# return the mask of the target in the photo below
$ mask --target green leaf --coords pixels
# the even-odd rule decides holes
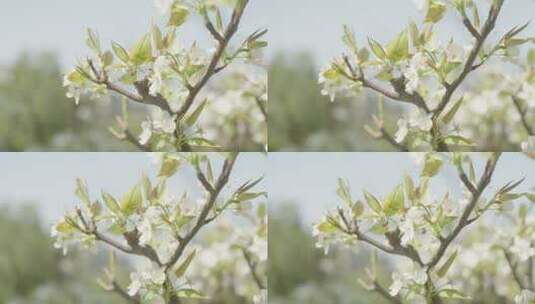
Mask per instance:
[[[194,289],[181,289],[176,292],[177,297],[180,298],[200,299],[208,299],[208,297],[204,296],[201,292]]]
[[[403,210],[404,206],[404,195],[403,186],[399,185],[389,194],[385,200],[383,208],[386,215],[390,215],[389,216],[397,214]]]
[[[409,46],[408,35],[407,30],[403,30],[391,43],[389,43],[386,48],[387,57],[393,62],[397,62],[408,57],[409,53]]]
[[[175,271],[175,275],[179,278],[183,276],[186,272],[189,266],[194,258],[196,254],[196,250],[193,250],[182,263]]]
[[[177,159],[173,157],[164,156],[163,160],[162,161],[158,175],[159,177],[163,177],[167,178],[175,174],[180,165],[180,160]]]
[[[382,211],[382,207],[380,201],[374,196],[370,193],[365,190],[364,191],[364,195],[369,207],[374,211],[377,213],[381,213]]]
[[[137,212],[142,206],[142,199],[141,190],[139,185],[136,185],[127,192],[123,197],[121,201],[121,209],[124,214],[128,216],[133,214]]]
[[[425,20],[425,22],[430,23],[436,23],[440,21],[443,18],[447,8],[447,6],[443,3],[439,1],[435,0],[430,0],[428,9],[427,14]]]
[[[370,231],[376,234],[385,234],[388,230],[388,226],[382,223],[375,223],[370,229]]]
[[[535,65],[535,48],[534,50],[533,48],[529,50],[527,56],[527,61],[530,66],[531,66]]]
[[[154,25],[151,30],[151,36],[153,45],[156,49],[161,50],[164,48],[164,44],[161,31],[158,26]]]
[[[131,61],[136,65],[140,65],[149,61],[152,59],[152,50],[150,40],[150,35],[147,34],[143,36],[141,40],[140,40],[131,48],[130,53]]]
[[[112,42],[112,48],[116,56],[124,63],[128,63],[130,59],[127,51],[119,44],[115,42]]]
[[[436,175],[440,170],[442,166],[443,162],[441,158],[437,155],[433,153],[427,153],[425,159],[425,164],[421,174],[422,177],[432,177]]]
[[[207,99],[205,99],[193,112],[186,120],[185,122],[186,126],[190,127],[194,125],[200,116],[207,102]]]
[[[408,199],[412,201],[416,199],[417,195],[415,190],[415,186],[413,181],[410,175],[405,175],[404,177],[404,181],[405,193],[407,193]]]
[[[331,233],[337,231],[337,228],[333,225],[330,223],[326,221],[322,222],[317,226],[317,228],[320,232],[327,233]]]
[[[119,214],[121,212],[121,208],[119,205],[119,204],[115,198],[111,195],[103,191],[102,193],[102,197],[104,202],[106,206],[111,212],[115,214]]]
[[[173,28],[172,27],[167,33],[164,39],[163,40],[163,44],[164,48],[170,48],[173,44],[175,40],[176,36],[176,30]]]
[[[104,67],[110,66],[113,62],[113,55],[111,51],[107,51],[103,53],[101,58]]]
[[[338,178],[338,183],[336,192],[337,194],[348,206],[352,206],[353,203],[352,198],[350,192],[349,185],[347,181],[341,178]]]
[[[439,296],[443,298],[453,299],[466,300],[470,300],[471,298],[466,296],[461,292],[455,289],[443,289],[438,292]]]
[[[82,202],[86,207],[90,208],[91,203],[89,197],[87,186],[83,180],[77,177],[76,181],[76,185],[75,194]]]
[[[352,211],[354,218],[358,218],[359,217],[363,214],[364,210],[364,206],[362,202],[360,201],[356,201],[352,208]]]
[[[344,25],[343,29],[344,31],[342,38],[343,43],[355,54],[357,54],[358,50],[354,33],[352,29],[347,25]]]
[[[247,192],[243,193],[240,193],[237,198],[237,199],[239,202],[243,202],[253,200],[261,196],[266,196],[266,192]]]
[[[67,222],[63,221],[56,224],[55,228],[58,232],[66,234],[69,233],[74,232],[76,229]]]
[[[441,121],[445,124],[449,124],[452,120],[462,104],[464,97],[461,97],[453,106],[444,116]]]
[[[257,217],[260,219],[264,218],[266,216],[267,212],[267,208],[266,204],[260,204],[257,209]]]
[[[172,6],[171,11],[170,17],[167,25],[173,27],[178,27],[185,23],[189,15],[189,11],[186,7],[176,3],[176,4]]]
[[[381,45],[376,41],[372,38],[368,38],[368,42],[371,50],[375,55],[378,58],[382,60],[386,59],[387,56],[385,51]]]
[[[455,251],[448,259],[439,269],[436,274],[440,277],[444,277],[447,273],[457,256],[457,251]]]
[[[100,43],[98,36],[92,29],[88,28],[87,29],[87,35],[86,42],[87,46],[97,53],[99,53],[101,52]]]

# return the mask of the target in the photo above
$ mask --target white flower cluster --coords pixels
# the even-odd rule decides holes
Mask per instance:
[[[153,109],[149,117],[141,123],[141,132],[134,144],[148,150],[157,150],[172,151],[189,149],[193,146],[233,146],[234,132],[227,133],[211,138],[205,138],[202,125],[198,123],[200,117],[213,106],[225,103],[228,110],[223,125],[218,125],[219,130],[228,129],[242,133],[245,128],[250,130],[248,141],[253,142],[263,141],[261,146],[265,145],[264,130],[258,131],[264,119],[258,116],[252,117],[242,114],[252,107],[250,100],[238,99],[222,102],[218,100],[202,101],[206,96],[221,95],[222,85],[217,92],[210,93],[209,80],[232,63],[238,62],[246,66],[258,66],[261,58],[261,51],[267,44],[260,39],[266,31],[257,31],[244,40],[238,47],[234,48],[226,42],[222,44],[222,34],[231,36],[223,38],[230,41],[235,31],[226,31],[221,22],[212,23],[213,14],[221,17],[218,12],[228,9],[233,9],[234,13],[241,16],[243,10],[241,1],[206,1],[158,0],[154,4],[168,19],[167,27],[163,28],[154,25],[150,32],[146,34],[128,50],[119,44],[114,42],[111,50],[102,49],[98,34],[88,29],[87,44],[95,54],[76,67],[64,77],[64,85],[67,89],[67,96],[73,98],[78,103],[82,95],[90,95],[94,99],[118,95],[133,102],[150,105]],[[214,47],[202,48],[197,42],[187,45],[178,42],[176,37],[183,24],[187,22],[191,14],[196,14],[205,19],[207,31],[212,37]],[[244,77],[233,79],[236,83],[231,86],[242,86],[244,93],[250,86],[247,80],[259,77],[255,74],[267,74],[263,68],[243,69]],[[117,137],[133,141],[133,137],[128,127],[126,108],[119,122],[120,131],[113,131]],[[265,92],[254,92],[260,94],[251,97],[264,99]],[[238,91],[229,89],[228,93],[230,97]],[[230,21],[239,23],[239,19],[234,19]],[[267,86],[266,79],[262,86]]]
[[[313,228],[313,234],[317,241],[316,246],[324,249],[326,255],[333,244],[341,243],[352,248],[365,244],[394,257],[396,271],[392,275],[392,281],[388,289],[391,296],[401,298],[413,303],[425,303],[431,292],[433,297],[456,299],[468,298],[464,294],[477,294],[491,280],[493,286],[499,286],[495,292],[508,298],[519,291],[512,279],[522,267],[511,269],[511,265],[527,265],[535,256],[535,218],[528,210],[528,205],[516,205],[517,201],[521,203],[523,197],[535,202],[535,195],[531,193],[514,192],[520,183],[511,182],[498,190],[491,198],[474,197],[474,189],[469,191],[466,180],[462,182],[462,197],[454,198],[447,193],[438,199],[430,190],[429,184],[441,170],[446,159],[465,177],[475,183],[475,171],[470,155],[452,154],[420,153],[418,159],[422,159],[419,184],[410,176],[405,176],[404,182],[382,199],[364,191],[364,201],[354,200],[347,182],[339,180],[337,193],[343,203],[336,211],[324,216]],[[460,241],[454,239],[463,228],[477,221],[478,227],[473,233],[479,240],[471,238]],[[497,210],[498,214],[487,220],[479,219],[489,210]],[[362,283],[366,286],[375,286],[376,275],[367,270],[373,283]],[[504,223],[503,227],[510,227],[507,231],[495,223],[514,219],[514,223]],[[524,301],[528,294],[524,290],[514,301]],[[465,165],[472,169],[469,178],[464,172]],[[472,210],[473,214],[466,217],[467,210]]]
[[[504,1],[494,1],[488,6],[465,0],[448,1],[434,0],[415,0],[416,7],[426,14],[421,28],[413,22],[386,45],[368,37],[368,47],[359,46],[352,31],[346,25],[342,39],[350,54],[337,58],[319,72],[319,79],[323,95],[328,95],[332,102],[339,94],[356,95],[363,87],[391,100],[402,102],[416,108],[410,111],[407,117],[399,119],[397,132],[393,137],[386,129],[381,105],[379,116],[374,118],[376,129],[367,126],[367,130],[374,138],[385,138],[397,148],[404,150],[452,150],[447,146],[469,148],[481,146],[483,150],[495,150],[500,143],[492,139],[504,137],[504,132],[513,143],[502,143],[499,150],[520,149],[522,141],[527,146],[526,133],[533,133],[533,111],[535,100],[534,91],[534,74],[535,50],[528,51],[527,65],[520,64],[524,71],[520,78],[503,76],[504,67],[500,68],[501,80],[479,93],[461,93],[468,75],[483,66],[495,55],[500,55],[509,63],[519,65],[520,48],[534,39],[518,37],[525,27],[517,27],[496,42],[491,42],[478,31],[492,31]],[[444,17],[449,9],[456,10],[473,38],[466,46],[457,44],[452,37],[445,44],[436,38],[435,25]],[[482,6],[491,10],[485,25],[479,19],[479,10]],[[526,121],[523,126],[517,122]]]
[[[234,192],[218,195],[225,189],[212,190],[221,185],[207,186],[214,183],[211,161],[206,154],[159,154],[154,156],[159,163],[158,179],[154,185],[146,175],[119,200],[104,191],[101,199],[94,200],[90,198],[86,184],[78,179],[76,193],[83,205],[58,221],[52,228],[55,248],[62,248],[66,255],[69,246],[80,244],[90,248],[99,242],[109,245],[112,249],[147,258],[130,277],[130,282],[126,291],[130,297],[139,297],[145,301],[158,301],[164,303],[170,293],[176,293],[179,298],[201,298],[219,290],[208,283],[220,284],[212,274],[217,271],[229,271],[223,265],[234,265],[238,271],[232,276],[227,272],[228,280],[238,289],[233,292],[251,301],[258,298],[265,286],[258,286],[251,277],[258,277],[265,281],[267,257],[267,221],[264,204],[253,208],[253,201],[264,193],[250,191],[259,182],[247,182]],[[177,198],[166,191],[166,183],[184,163],[189,163],[197,172],[197,176],[205,176],[199,180],[203,193],[197,200],[191,200],[186,193]],[[118,283],[112,270],[106,270],[107,278],[100,281],[106,289],[115,290]],[[197,232],[209,223],[215,226],[212,233],[217,237],[211,237],[209,231],[196,238]],[[226,169],[220,174],[227,174],[217,180],[227,179],[234,160],[226,159]],[[231,220],[226,217],[219,218],[225,210],[236,210]],[[234,221],[245,221],[238,230]]]

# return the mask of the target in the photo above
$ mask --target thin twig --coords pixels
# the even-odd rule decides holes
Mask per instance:
[[[245,259],[249,268],[251,275],[257,286],[260,290],[266,289],[265,285],[257,272],[257,266],[258,266],[256,262],[255,263],[247,250],[248,249],[242,248],[242,252]]]
[[[517,97],[513,95],[511,97],[516,108],[521,118],[521,121],[525,129],[530,136],[535,136],[535,128],[530,125],[528,121],[527,114],[527,110],[523,109],[522,108],[521,100]]]
[[[390,302],[394,304],[402,304],[402,301],[400,297],[398,296],[394,296],[390,295],[390,294],[386,288],[381,285],[376,281],[373,282],[374,290],[376,291],[384,298]]]
[[[238,154],[234,154],[229,159],[225,160],[223,167],[212,190],[208,191],[209,195],[206,202],[205,202],[193,228],[189,231],[187,235],[182,238],[177,249],[169,261],[166,265],[166,271],[173,266],[182,255],[187,246],[202,228],[206,224],[206,220],[210,212],[214,206],[217,198],[222,190],[228,182],[229,178],[234,166]]]
[[[222,38],[218,35],[214,36],[218,43],[217,47],[204,74],[198,82],[189,89],[189,93],[185,101],[177,112],[177,122],[188,112],[199,93],[206,84],[215,73],[219,62],[223,55],[227,46],[231,39],[237,31],[239,25],[246,6],[250,0],[245,0],[237,2],[237,7],[235,8],[229,23]],[[209,28],[207,29],[213,34],[215,34]]]

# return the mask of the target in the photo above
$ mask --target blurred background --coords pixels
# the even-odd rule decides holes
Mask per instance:
[[[365,245],[360,245],[353,250],[348,248],[331,248],[328,256],[324,255],[323,249],[316,249],[312,233],[312,225],[320,220],[325,213],[337,207],[340,203],[336,192],[337,178],[347,178],[354,198],[360,198],[363,188],[379,197],[383,197],[403,180],[404,173],[410,174],[414,178],[418,177],[420,168],[415,163],[415,159],[411,153],[271,153],[269,157],[268,186],[270,197],[269,236],[269,303],[280,304],[295,304],[299,303],[322,304],[347,304],[351,303],[368,304],[385,303],[382,297],[363,289],[358,282],[358,278],[366,278],[364,268],[369,264],[371,249]],[[535,186],[534,161],[521,153],[505,153],[501,158],[488,191],[492,193],[511,180],[527,177],[519,191],[531,189]],[[449,189],[452,200],[461,197],[461,188],[454,168],[447,166],[430,184],[430,192],[442,194]],[[392,261],[379,253],[379,281],[386,286],[391,282]],[[481,172],[486,156],[477,154],[474,159],[477,172]],[[493,299],[490,292],[487,298],[474,297],[484,303],[503,303]]]
[[[269,143],[271,151],[388,151],[393,148],[385,143],[371,138],[362,128],[371,122],[371,115],[377,112],[377,96],[365,90],[358,98],[347,99],[339,98],[333,103],[329,102],[329,98],[321,95],[317,82],[320,68],[328,64],[331,60],[345,51],[341,38],[343,24],[347,24],[354,30],[359,46],[365,45],[368,36],[383,43],[389,41],[412,20],[419,22],[423,19],[423,14],[418,12],[412,0],[382,0],[370,1],[336,0],[329,1],[321,0],[270,0],[271,5],[265,13],[269,16],[276,14],[276,22],[269,22],[270,40],[269,100],[270,104]],[[503,34],[512,27],[532,20],[535,9],[535,1],[529,0],[506,1],[503,11],[496,28],[496,33]],[[470,37],[462,24],[454,13],[449,13],[441,23],[438,33],[439,37],[447,38],[452,37],[459,43],[467,42]],[[396,119],[405,108],[386,102],[384,111]],[[489,144],[489,148],[506,151],[512,148],[506,141],[502,140],[496,143]],[[395,124],[384,126],[390,130],[395,129],[396,120],[386,117],[385,121]],[[529,26],[524,35],[529,36],[535,35],[535,26]],[[472,77],[469,82],[478,81],[477,77]],[[496,39],[499,34],[494,34],[491,39]]]
[[[74,100],[66,98],[62,82],[63,74],[71,69],[79,60],[83,60],[89,53],[85,42],[86,28],[90,27],[99,33],[103,45],[109,47],[112,40],[129,46],[146,33],[153,23],[160,22],[163,18],[154,6],[154,0],[76,1],[53,0],[44,2],[39,0],[25,0],[14,2],[0,1],[0,16],[3,25],[0,30],[3,41],[0,53],[0,151],[129,151],[135,148],[119,141],[108,130],[108,126],[115,125],[115,117],[120,111],[120,104],[115,100],[111,102],[82,99],[79,106],[74,106]],[[259,1],[250,6],[237,38],[242,39],[256,29],[266,27],[268,16],[264,15],[268,1]],[[178,34],[178,39],[185,44],[190,44],[194,39],[206,44],[208,37],[199,19],[187,24]],[[146,108],[129,106],[131,125],[136,126],[146,115]]]
[[[74,194],[75,180],[78,176],[86,180],[91,197],[99,197],[102,190],[116,196],[125,192],[140,179],[142,171],[151,177],[155,176],[158,169],[150,156],[144,153],[0,153],[0,185],[0,275],[0,303],[13,304],[75,304],[125,303],[120,298],[101,289],[96,282],[108,260],[108,248],[100,245],[93,251],[70,249],[68,256],[63,256],[61,250],[54,248],[50,232],[52,225],[68,211],[73,210],[78,200]],[[231,183],[234,188],[246,180],[262,176],[265,166],[265,156],[259,153],[242,153],[236,165]],[[186,168],[168,181],[169,192],[178,196],[184,191],[188,191],[191,197],[196,197],[199,193],[194,171]],[[119,275],[119,280],[127,287],[129,270],[134,270],[132,261],[119,254],[118,260],[123,273]],[[222,298],[220,303],[235,303],[236,294],[227,293],[228,298]],[[222,164],[221,158],[214,158],[214,170]]]

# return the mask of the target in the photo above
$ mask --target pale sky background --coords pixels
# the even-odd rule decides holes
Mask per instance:
[[[243,181],[264,175],[266,179],[259,187],[268,191],[270,208],[275,208],[285,201],[295,202],[306,223],[316,221],[327,210],[334,208],[339,202],[335,192],[338,177],[347,178],[350,183],[354,197],[360,197],[363,188],[379,196],[386,195],[388,191],[401,182],[404,172],[417,176],[420,168],[415,165],[414,158],[408,153],[270,153],[267,157],[262,153],[241,153],[232,180],[232,186],[238,186]],[[143,171],[153,178],[157,169],[148,155],[144,153],[0,153],[0,204],[19,204],[23,202],[32,202],[38,204],[40,212],[44,217],[44,224],[50,224],[67,210],[71,210],[77,201],[74,194],[75,178],[80,177],[86,180],[92,197],[97,197],[102,189],[116,196],[121,195],[138,181]],[[519,153],[505,153],[500,161],[490,189],[494,190],[511,180],[526,177],[526,180],[520,189],[525,190],[535,187],[535,161]],[[178,195],[186,189],[191,195],[195,195],[196,180],[191,169],[181,172],[169,181],[169,190]],[[430,187],[441,194],[447,189],[460,189],[455,171],[452,167],[448,167],[444,174],[439,176]],[[484,162],[479,158],[475,165],[482,166]],[[219,168],[219,160],[213,168]]]
[[[74,194],[76,177],[80,177],[87,182],[90,195],[94,199],[99,198],[102,189],[118,198],[139,181],[144,171],[153,181],[158,169],[149,154],[143,153],[28,153],[0,153],[0,205],[15,205],[24,202],[28,202],[36,204],[40,213],[43,217],[43,225],[50,225],[67,211],[72,210],[79,201]],[[229,185],[234,188],[249,180],[265,175],[266,159],[265,155],[261,153],[241,153],[230,181]],[[190,168],[179,172],[169,180],[167,189],[178,198],[185,189],[192,199],[199,194],[194,170]],[[222,157],[217,155],[213,158],[214,174],[218,173],[222,162]],[[259,185],[259,190],[265,190],[265,183]]]
[[[0,63],[6,63],[15,58],[21,51],[29,51],[50,50],[58,52],[62,63],[66,68],[76,62],[76,58],[83,58],[89,50],[85,44],[86,27],[90,27],[98,32],[102,41],[102,45],[109,48],[111,39],[127,46],[142,37],[143,33],[147,32],[153,22],[159,24],[163,22],[164,18],[153,5],[153,0],[94,0],[90,1],[78,0],[20,0],[18,1],[0,1],[0,19],[2,23],[0,34],[2,38],[2,48],[0,52]],[[253,0],[242,23],[243,27],[237,38],[244,38],[253,31],[267,26],[267,16],[263,13],[268,11],[269,0]],[[206,42],[207,33],[196,18],[194,23],[189,24],[177,32],[177,38],[190,44],[194,39]]]
[[[87,51],[84,41],[85,28],[90,26],[99,32],[104,44],[108,45],[111,39],[128,45],[140,36],[154,20],[157,24],[162,18],[153,6],[152,0],[95,0],[91,1],[73,0],[21,0],[17,1],[0,1],[0,11],[2,46],[0,53],[0,63],[7,63],[23,50],[54,50],[60,53],[61,60],[65,67],[74,63],[76,59],[84,56]],[[282,50],[296,52],[305,50],[312,53],[322,63],[339,54],[343,49],[340,39],[342,24],[350,24],[354,29],[359,41],[366,41],[366,36],[372,36],[382,42],[389,40],[406,25],[411,18],[417,20],[423,16],[417,12],[412,0],[252,0],[243,22],[244,27],[240,31],[242,38],[255,29],[268,27],[270,31],[268,58],[278,51]],[[521,24],[534,18],[535,0],[507,0],[496,30],[503,33],[510,25]],[[441,27],[445,34],[454,36],[462,41],[468,37],[457,16],[451,15]],[[194,38],[207,37],[198,24],[192,24],[181,31],[178,36],[188,42]],[[535,23],[526,33],[535,34]]]
[[[389,41],[408,24],[411,19],[418,22],[424,18],[423,13],[418,12],[412,0],[270,0],[272,6],[266,12],[271,31],[271,51],[283,50],[296,51],[306,50],[312,53],[323,64],[341,53],[344,47],[341,41],[342,25],[347,24],[353,28],[358,41],[362,44],[366,44],[366,37],[370,36],[383,43]],[[510,29],[513,25],[522,24],[535,18],[535,0],[507,0],[496,28],[497,31],[502,33]],[[464,27],[455,14],[449,14],[439,27],[441,34],[449,37],[453,36],[461,42],[469,37]],[[535,25],[532,24],[525,33],[535,35]],[[486,17],[486,12],[480,12],[482,18]],[[273,20],[269,17],[275,13],[277,17]],[[485,3],[489,1],[478,0],[479,3]],[[267,0],[256,0],[262,2]]]
[[[416,181],[421,168],[415,165],[415,158],[408,153],[269,153],[268,184],[270,199],[270,208],[276,208],[286,201],[296,203],[306,225],[316,221],[327,211],[337,207],[340,202],[336,194],[337,178],[346,178],[350,183],[353,196],[357,199],[362,197],[362,188],[379,197],[383,197],[403,180],[404,172],[410,173]],[[505,153],[499,161],[495,175],[489,189],[496,190],[509,181],[526,177],[525,183],[518,190],[525,190],[535,187],[535,160],[532,160],[520,153]],[[441,195],[447,190],[461,190],[454,167],[446,166],[444,172],[434,179],[429,187]],[[476,154],[476,170],[481,170],[485,162],[480,154]],[[454,195],[457,197],[461,194],[457,191]]]

